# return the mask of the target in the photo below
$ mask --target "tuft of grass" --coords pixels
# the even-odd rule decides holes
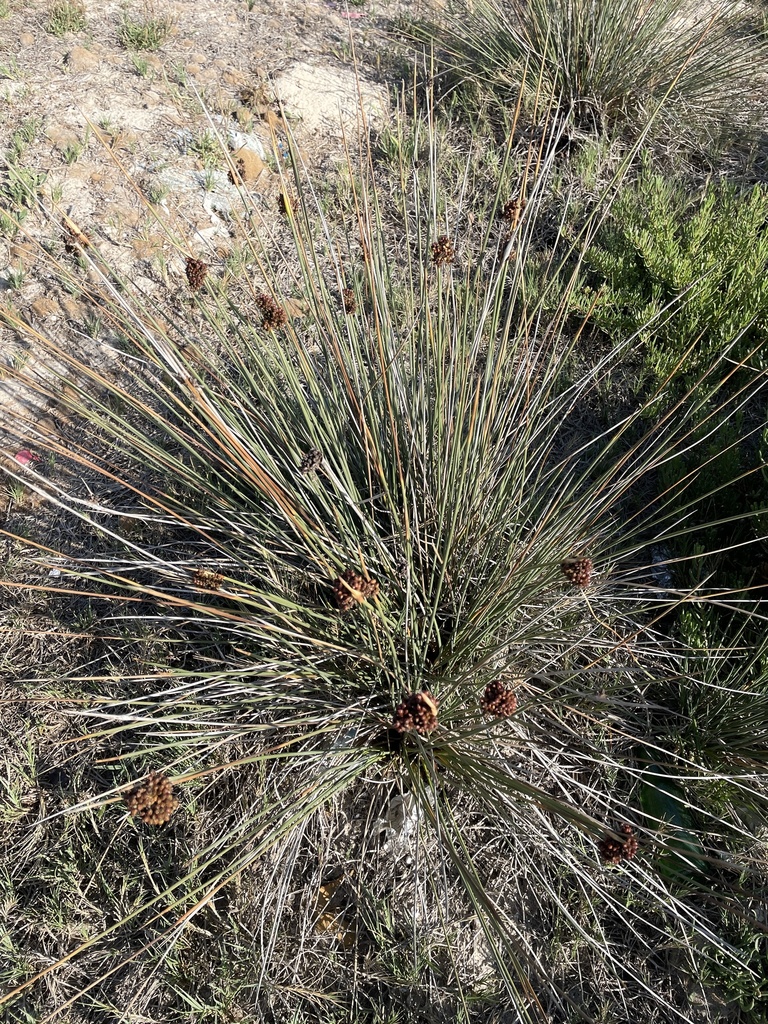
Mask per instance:
[[[24,133],[25,125],[20,130],[11,137],[12,149],[6,153],[6,164],[3,175],[0,179],[0,232],[11,239],[15,237],[21,225],[35,204],[39,193],[46,179],[46,174],[36,172],[19,163],[26,145]],[[28,124],[27,129],[32,130]]]
[[[522,87],[525,102],[534,110],[541,95],[555,98],[556,103],[579,127],[593,129],[617,123],[635,132],[657,116],[668,139],[685,139],[703,145],[738,122],[744,124],[750,117],[749,94],[767,50],[743,31],[744,14],[736,3],[714,5],[706,17],[684,10],[678,0],[600,0],[460,0],[451,6],[451,15],[427,31],[439,47],[444,45],[457,75],[494,92],[505,106],[513,103]]]
[[[6,272],[8,287],[14,290],[20,290],[23,286],[26,276],[24,268],[20,265],[13,267],[9,267]]]
[[[87,22],[84,6],[79,0],[59,0],[51,6],[45,30],[59,38],[69,33],[81,32],[86,28]]]
[[[170,192],[170,188],[161,181],[156,180],[149,183],[146,188],[146,196],[153,205],[159,205],[166,199]]]
[[[73,141],[68,143],[65,147],[62,154],[66,164],[70,165],[76,162],[82,154],[84,147],[82,143]]]
[[[158,13],[153,6],[146,6],[144,14],[141,18],[133,18],[127,15],[123,15],[118,31],[118,37],[123,46],[127,49],[139,51],[156,51],[167,41],[174,27],[175,21],[171,15]]]
[[[196,155],[206,169],[213,169],[221,166],[222,160],[222,155],[221,148],[215,134],[211,131],[207,130],[203,130],[194,137],[189,146],[190,151]]]
[[[148,61],[144,58],[136,54],[131,54],[131,62],[138,76],[144,78],[148,77],[150,73],[150,66]]]
[[[18,163],[22,157],[26,149],[38,136],[43,124],[42,118],[35,116],[29,116],[13,132],[10,139],[10,146],[7,156],[8,160],[14,163]]]
[[[717,956],[702,966],[702,979],[707,986],[716,987],[725,997],[729,1004],[740,1011],[739,1018],[746,1021],[763,1019],[768,1009],[768,955],[765,932],[758,923],[753,913],[746,917],[729,917],[727,921],[727,935],[730,942],[739,953],[739,965],[726,964]]]
[[[15,78],[17,79],[22,77],[22,72],[17,59],[14,55],[10,55],[4,61],[0,61],[0,74],[8,78]]]
[[[274,238],[251,206],[243,236],[251,267],[241,303],[211,288],[188,323],[173,303],[150,302],[89,249],[85,296],[124,343],[107,374],[8,310],[10,326],[64,364],[75,384],[62,396],[59,375],[14,374],[33,400],[54,398],[81,429],[69,443],[40,431],[39,448],[57,461],[49,476],[5,463],[9,482],[24,482],[82,542],[65,551],[43,541],[30,558],[37,572],[60,565],[66,594],[83,599],[74,621],[93,629],[96,615],[136,636],[155,623],[180,642],[115,674],[113,645],[100,668],[85,664],[72,679],[88,697],[68,710],[83,734],[67,744],[99,772],[53,825],[93,822],[112,837],[107,854],[121,883],[110,890],[94,850],[78,836],[76,855],[100,896],[78,936],[30,971],[19,947],[2,1007],[30,1000],[39,1016],[85,997],[127,1014],[135,995],[113,981],[139,960],[143,989],[163,970],[180,1005],[213,1014],[209,970],[190,996],[185,945],[235,923],[261,956],[248,976],[248,1014],[285,1019],[392,1017],[401,991],[411,1019],[435,1019],[434,991],[443,1020],[486,1020],[492,999],[519,1020],[589,1020],[631,999],[638,1020],[685,1020],[674,979],[710,961],[754,971],[728,937],[724,914],[738,911],[745,882],[764,895],[748,813],[766,813],[766,736],[738,714],[768,694],[768,642],[763,636],[747,656],[715,635],[699,646],[666,629],[683,612],[723,609],[734,622],[764,621],[759,607],[699,572],[713,523],[692,516],[713,494],[690,495],[663,486],[665,468],[729,425],[747,445],[764,429],[765,374],[745,366],[738,401],[755,416],[742,426],[716,399],[734,371],[726,353],[717,353],[680,392],[654,387],[617,413],[603,404],[605,382],[643,349],[637,332],[585,360],[568,315],[582,260],[616,193],[614,181],[575,240],[553,239],[558,262],[539,250],[562,132],[559,121],[518,151],[512,131],[492,188],[482,188],[473,144],[460,172],[438,159],[438,134],[430,108],[387,144],[392,176],[382,177],[368,150],[348,154],[346,204],[326,205],[291,152],[294,199]],[[177,811],[166,832],[152,834],[127,817],[122,798],[152,769],[169,776],[198,829],[190,849],[176,845]],[[690,579],[683,588],[659,571],[657,551],[685,539]],[[708,714],[711,739],[723,695],[731,699],[727,750],[691,738]],[[256,876],[261,895],[254,909],[239,889]],[[727,808],[713,799],[705,783],[728,785]],[[193,249],[166,224],[167,238],[184,257]],[[63,263],[50,268],[66,286],[77,272]],[[526,266],[541,279],[537,291],[527,289]],[[120,872],[121,859],[152,877]],[[765,508],[747,513],[759,533]],[[624,825],[640,843],[630,858]],[[222,985],[226,1005],[241,993]]]

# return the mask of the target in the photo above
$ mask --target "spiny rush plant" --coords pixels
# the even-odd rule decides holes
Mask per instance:
[[[281,1019],[328,1002],[361,1013],[394,987],[411,992],[412,1019],[474,1019],[501,1004],[518,1020],[589,1020],[604,1005],[630,1001],[639,1020],[688,1019],[675,977],[740,955],[717,931],[722,909],[738,907],[745,876],[759,887],[746,808],[766,808],[765,732],[730,759],[718,744],[689,749],[680,693],[765,691],[765,672],[739,677],[739,650],[721,652],[721,673],[706,672],[712,651],[685,649],[669,631],[678,609],[717,605],[737,616],[760,615],[705,581],[676,593],[664,560],[665,543],[692,532],[686,501],[658,486],[661,469],[695,442],[703,408],[733,370],[725,358],[712,362],[683,397],[665,405],[663,386],[639,407],[606,414],[602,386],[638,344],[631,336],[586,364],[576,359],[580,337],[566,335],[568,295],[551,315],[545,286],[530,300],[523,271],[530,260],[559,286],[561,271],[538,248],[538,221],[561,131],[557,124],[530,153],[507,150],[495,191],[472,191],[473,154],[457,187],[442,181],[435,128],[428,114],[401,121],[394,174],[375,168],[369,148],[348,156],[348,198],[328,215],[299,165],[282,227],[263,224],[242,193],[254,277],[237,304],[209,270],[183,305],[149,300],[107,266],[83,233],[67,236],[80,266],[61,258],[51,272],[88,293],[115,339],[106,369],[5,309],[5,322],[48,354],[48,369],[16,373],[30,400],[55,397],[77,427],[62,438],[31,419],[16,422],[17,440],[54,465],[6,463],[7,477],[35,491],[71,524],[69,549],[38,539],[36,566],[60,572],[60,595],[86,594],[128,638],[153,624],[171,636],[164,661],[68,678],[84,695],[82,746],[115,783],[67,808],[114,829],[179,828],[175,799],[208,820],[207,839],[185,857],[171,844],[148,869],[155,890],[0,999],[6,1007],[59,971],[66,982],[52,1008],[61,1013],[76,999],[108,1000],[108,981],[143,960],[146,984],[162,992],[162,967],[185,931],[237,893],[238,879],[260,877],[263,895],[249,927],[254,950],[253,995]],[[715,815],[700,791],[702,778],[729,786],[728,811]],[[738,401],[754,404],[765,383],[745,367]],[[393,949],[399,949],[411,973],[393,974]],[[176,238],[181,283],[190,251]],[[707,415],[714,432],[725,414],[711,401]],[[342,884],[347,902],[326,909]]]
[[[656,129],[668,128],[671,138],[683,138],[699,144],[749,116],[748,88],[761,63],[761,45],[750,39],[743,25],[744,11],[729,0],[712,4],[706,11],[673,0],[495,0],[457,0],[450,15],[430,29],[437,45],[444,45],[457,72],[498,93],[505,102],[517,99],[521,86],[529,102],[541,92],[556,97],[582,127],[619,123],[635,128],[647,124],[650,114],[660,113]]]

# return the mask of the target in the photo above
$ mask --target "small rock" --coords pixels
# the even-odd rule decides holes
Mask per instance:
[[[66,54],[65,61],[70,70],[76,72],[80,72],[92,70],[97,67],[100,62],[100,57],[91,51],[81,46],[75,46]]]
[[[256,135],[249,133],[230,130],[228,134],[228,140],[230,148],[235,151],[250,150],[259,157],[262,161],[266,160],[266,153],[262,142]]]
[[[33,301],[30,306],[31,311],[37,319],[45,319],[48,317],[60,314],[60,308],[57,302],[48,296],[44,295]]]
[[[60,301],[61,308],[69,319],[77,321],[82,320],[87,311],[85,306],[72,296],[67,295],[63,295]]]
[[[49,415],[45,415],[38,419],[34,428],[36,436],[46,438],[59,435],[59,427],[53,416]]]
[[[243,128],[249,128],[253,122],[253,112],[244,106],[240,105],[236,107],[233,113],[239,125]]]
[[[277,115],[272,109],[268,110],[262,115],[264,120],[266,121],[270,128],[277,132],[285,132],[285,124],[281,116]]]
[[[183,156],[187,154],[191,145],[194,140],[194,134],[189,130],[185,128],[174,131],[171,135],[171,140],[173,144]]]
[[[136,259],[145,260],[150,260],[162,250],[163,241],[162,236],[153,234],[145,238],[135,238],[131,240],[131,246]]]
[[[68,166],[66,174],[69,180],[76,180],[85,181],[89,180],[92,173],[92,166],[78,161]]]
[[[255,182],[266,169],[266,165],[259,155],[250,148],[243,146],[233,153],[232,159],[237,170],[240,176],[244,182]]]
[[[143,93],[142,100],[142,109],[153,109],[160,105],[162,99],[158,93],[153,91],[148,91]]]
[[[203,209],[210,215],[212,219],[218,218],[229,221],[232,215],[232,206],[228,197],[221,192],[208,192],[203,199]]]
[[[239,87],[244,85],[247,80],[247,76],[244,73],[231,69],[224,70],[222,77],[224,83],[233,87]]]
[[[71,129],[52,126],[46,130],[46,136],[53,146],[62,153],[69,148],[76,148],[81,146],[80,141],[75,133]]]
[[[36,41],[36,38],[34,34],[30,32],[22,32],[19,37],[19,41],[20,45],[24,47],[28,47],[34,45]]]
[[[33,263],[36,257],[36,252],[32,243],[16,243],[10,246],[9,257],[9,265],[17,265],[28,266]]]
[[[115,220],[120,229],[130,228],[134,228],[141,222],[143,215],[143,209],[130,206],[125,203],[115,202],[108,205],[104,208],[104,216]]]
[[[114,191],[119,181],[112,170],[101,169],[94,170],[89,176],[89,179],[93,185],[99,187],[103,193],[109,194]]]

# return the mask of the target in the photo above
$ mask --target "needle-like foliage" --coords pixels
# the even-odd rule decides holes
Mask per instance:
[[[444,45],[458,73],[496,92],[505,103],[515,103],[521,86],[530,101],[541,91],[554,96],[582,128],[620,123],[636,131],[661,109],[656,128],[666,127],[666,141],[683,138],[698,145],[749,119],[751,89],[766,52],[743,25],[743,9],[728,0],[703,6],[674,0],[508,0],[458,0],[430,32],[438,45]]]

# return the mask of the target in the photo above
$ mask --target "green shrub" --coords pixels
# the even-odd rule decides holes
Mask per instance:
[[[637,331],[646,345],[645,364],[650,374],[659,381],[670,375],[689,379],[728,349],[730,358],[751,360],[750,353],[764,338],[768,322],[768,189],[758,185],[746,191],[729,184],[709,185],[700,197],[689,196],[682,182],[667,179],[646,166],[635,188],[626,189],[615,205],[609,222],[584,259],[588,284],[576,297],[576,310],[615,340]]]
[[[665,179],[646,165],[635,187],[624,189],[597,241],[584,256],[584,285],[573,292],[573,307],[580,321],[607,334],[613,344],[635,334],[645,347],[633,386],[640,391],[664,385],[670,394],[682,393],[712,363],[728,359],[734,367],[745,360],[745,369],[734,373],[717,395],[701,401],[689,451],[669,459],[659,475],[661,494],[687,511],[689,525],[711,523],[702,542],[717,556],[693,558],[690,537],[678,538],[670,545],[677,586],[696,586],[704,577],[731,590],[756,585],[755,567],[760,560],[761,529],[749,513],[768,502],[768,489],[759,468],[761,463],[760,436],[763,408],[742,404],[739,391],[745,380],[760,374],[765,366],[764,344],[768,318],[768,190],[758,185],[746,191],[727,184],[709,185],[700,196],[687,195],[682,182]],[[723,424],[715,428],[711,417],[731,409]]]
[[[721,588],[679,592],[654,576],[652,550],[679,536],[706,537],[706,522],[688,528],[679,504],[657,500],[659,472],[691,449],[703,397],[717,394],[731,364],[716,359],[671,408],[657,391],[604,431],[589,417],[606,375],[635,352],[636,340],[626,341],[565,386],[562,371],[581,342],[560,332],[571,296],[549,317],[546,285],[534,299],[524,292],[524,266],[548,188],[555,139],[532,144],[515,260],[493,216],[511,196],[478,192],[470,212],[464,176],[444,184],[428,116],[413,126],[424,160],[407,159],[383,182],[368,155],[347,170],[353,197],[335,229],[298,171],[283,235],[247,234],[256,277],[239,306],[209,279],[193,296],[195,320],[148,301],[87,248],[93,303],[126,345],[108,374],[37,330],[34,336],[75,378],[64,394],[56,375],[15,374],[34,398],[54,398],[83,428],[69,444],[37,428],[38,446],[56,456],[61,476],[8,465],[7,474],[47,500],[78,538],[70,552],[39,548],[41,569],[57,558],[65,593],[93,591],[126,631],[157,623],[174,636],[167,659],[120,671],[109,648],[104,672],[81,673],[85,751],[97,748],[104,787],[73,806],[110,835],[135,833],[116,803],[150,767],[164,769],[206,826],[192,850],[160,837],[151,887],[86,935],[0,1000],[6,1004],[79,957],[94,968],[69,980],[68,1001],[87,989],[105,1006],[109,979],[144,953],[150,964],[171,958],[187,923],[219,929],[221,899],[236,899],[236,880],[260,872],[264,888],[248,939],[259,944],[252,988],[279,1020],[306,1008],[300,992],[358,1013],[384,977],[428,1003],[439,984],[452,986],[450,1018],[486,1019],[488,998],[520,1020],[544,1019],[550,1005],[565,1019],[588,1019],[631,991],[637,1018],[664,1020],[675,1010],[659,948],[687,956],[695,941],[727,959],[733,952],[718,936],[719,906],[734,905],[722,851],[745,848],[743,829],[695,800],[695,785],[711,770],[682,755],[677,716],[647,693],[667,693],[680,676],[680,649],[670,650],[653,624],[679,603],[740,607]],[[349,896],[338,912],[318,911],[318,892],[341,877]],[[763,778],[738,779],[757,807],[767,803]],[[68,262],[54,268],[61,282],[86,285]],[[629,857],[626,823],[641,841],[639,856]],[[5,317],[23,336],[31,330],[9,310]],[[390,947],[408,949],[407,972]],[[414,153],[405,138],[391,152]]]
[[[768,946],[763,922],[759,918],[760,911],[757,907],[750,917],[729,916],[727,936],[729,941],[738,952],[740,962],[734,965],[731,959],[724,963],[719,956],[704,964],[701,974],[705,984],[717,988],[731,1004],[736,1004],[742,1012],[741,1020],[762,1020],[768,1013]]]

